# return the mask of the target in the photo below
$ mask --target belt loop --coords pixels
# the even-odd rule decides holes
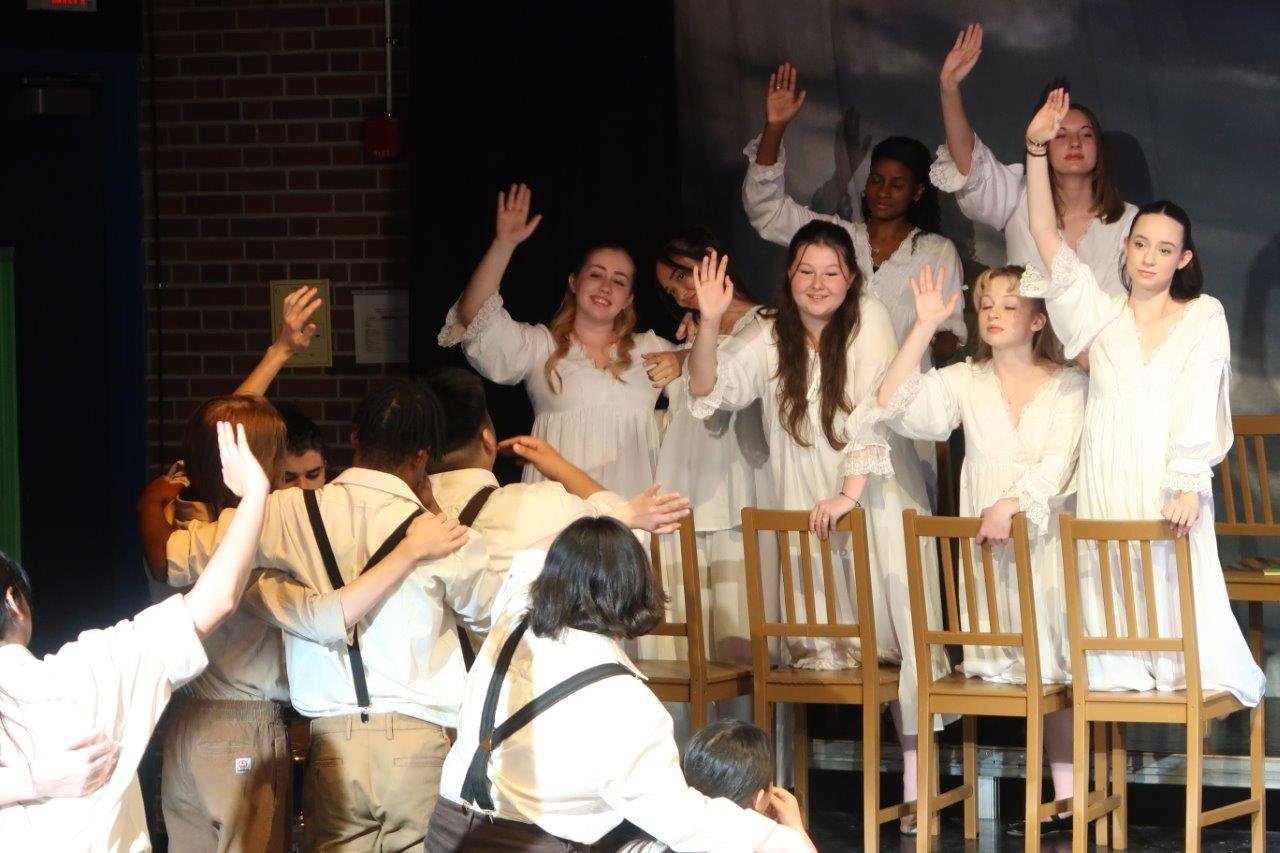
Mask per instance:
[[[349,742],[353,736],[353,718],[350,714],[345,716],[346,732],[346,738]]]
[[[385,736],[386,740],[390,741],[394,739],[394,726],[395,712],[388,712],[385,716]]]

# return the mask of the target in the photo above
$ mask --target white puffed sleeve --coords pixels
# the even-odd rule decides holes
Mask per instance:
[[[913,440],[945,441],[961,423],[962,413],[960,404],[972,379],[973,367],[966,361],[911,376],[898,389],[883,410],[890,430]]]
[[[796,232],[808,222],[819,219],[839,225],[852,234],[852,223],[833,215],[819,214],[795,201],[787,195],[785,187],[785,148],[780,145],[776,163],[762,167],[755,160],[760,140],[758,135],[743,150],[749,161],[742,188],[743,207],[752,226],[763,239],[782,245],[788,245]]]
[[[935,270],[941,267],[946,273],[943,285],[943,296],[948,299],[954,294],[961,294],[953,311],[938,327],[938,331],[947,331],[956,335],[961,346],[967,342],[968,329],[964,319],[964,299],[963,264],[951,240],[944,238],[938,241],[939,249],[932,263]]]
[[[887,309],[875,298],[863,297],[860,307],[859,328],[849,349],[850,397],[856,415],[859,406],[874,398],[889,364],[897,353],[898,347],[896,337]],[[886,424],[874,419],[857,419],[851,414],[846,423],[846,443],[841,474],[845,476],[865,474],[884,477],[893,477]]]
[[[483,377],[500,384],[518,384],[534,371],[542,369],[554,348],[550,332],[545,326],[517,322],[505,311],[500,294],[494,293],[483,305],[470,324],[463,325],[458,314],[458,302],[451,307],[438,337],[439,346],[448,347],[461,343],[468,361]]]
[[[722,336],[718,342],[716,356],[716,384],[706,396],[689,395],[690,412],[701,420],[706,420],[719,411],[739,411],[766,396],[768,376],[768,350],[772,333],[772,323],[752,323],[731,336]]]
[[[1171,493],[1190,491],[1206,496],[1211,494],[1212,468],[1224,458],[1233,441],[1229,392],[1230,380],[1230,346],[1228,329],[1221,303],[1212,297],[1201,296],[1196,300],[1210,300],[1202,305],[1188,304],[1186,311],[1202,310],[1206,316],[1199,334],[1189,352],[1183,370],[1174,385],[1175,398],[1170,417],[1168,461],[1163,487]],[[1201,319],[1187,317],[1182,322]]]
[[[1048,431],[1038,459],[1024,471],[1002,497],[1018,498],[1020,508],[1038,535],[1044,536],[1050,527],[1051,502],[1073,491],[1072,485],[1083,427],[1088,378],[1076,368],[1063,368],[1058,395],[1048,425]]]
[[[930,169],[930,180],[939,190],[955,194],[959,208],[968,218],[1002,230],[1013,214],[1026,187],[1023,166],[1011,166],[1001,163],[975,133],[970,172],[966,175],[961,173],[952,158],[948,147],[944,145],[937,148],[937,158]]]
[[[1063,344],[1067,358],[1074,358],[1088,349],[1098,334],[1122,312],[1125,302],[1124,296],[1110,296],[1100,287],[1091,270],[1063,241],[1053,260],[1048,278],[1034,266],[1028,266],[1021,279],[1020,296],[1044,298],[1054,331]]]

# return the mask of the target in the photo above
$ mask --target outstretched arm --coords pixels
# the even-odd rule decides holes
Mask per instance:
[[[959,292],[953,293],[948,299],[943,290],[947,272],[940,267],[935,270],[926,264],[921,270],[918,277],[910,279],[916,310],[916,322],[888,367],[877,393],[876,403],[880,406],[886,406],[909,376],[919,371],[921,359],[941,324],[953,313],[960,296]]]
[[[204,639],[236,609],[246,584],[258,544],[269,486],[266,476],[249,447],[243,426],[219,421],[217,425],[219,446],[222,460],[224,482],[241,500],[227,531],[205,570],[184,597],[199,638]]]
[[[1070,97],[1063,88],[1052,91],[1029,125],[1026,133],[1027,153],[1027,184],[1029,227],[1045,269],[1050,270],[1062,242],[1057,225],[1057,217],[1053,201],[1047,157],[1048,142],[1057,134],[1070,105]]]
[[[604,490],[604,486],[593,479],[584,471],[567,460],[549,443],[538,437],[524,435],[502,440],[498,445],[498,452],[516,457],[531,465],[546,478],[560,483],[571,494],[584,500]]]
[[[284,299],[282,325],[276,341],[271,344],[259,363],[233,393],[240,395],[265,396],[271,383],[292,356],[307,349],[317,330],[316,325],[309,320],[322,303],[315,287],[303,285],[290,294]]]
[[[960,88],[961,83],[973,69],[981,55],[982,49],[983,31],[980,24],[971,24],[959,33],[940,70],[940,96],[947,146],[958,171],[965,176],[970,172],[974,147],[974,132],[967,117]]]
[[[533,233],[542,219],[541,213],[530,218],[531,191],[526,184],[513,184],[507,193],[498,192],[495,238],[472,275],[459,302],[458,309],[459,319],[463,325],[469,325],[489,298],[496,293],[516,247]]]

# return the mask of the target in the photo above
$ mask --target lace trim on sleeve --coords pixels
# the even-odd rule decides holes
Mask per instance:
[[[930,182],[942,192],[955,193],[970,186],[985,165],[984,158],[990,156],[990,152],[975,133],[973,150],[970,169],[967,175],[960,173],[947,145],[940,145],[936,151],[936,158],[930,168]]]
[[[1027,471],[1000,497],[1005,498],[1014,498],[1018,500],[1020,509],[1025,515],[1030,526],[1034,528],[1033,535],[1043,535],[1048,531],[1050,519],[1050,499],[1054,496],[1041,480],[1036,477],[1033,472]]]
[[[894,474],[888,443],[870,443],[857,448],[845,454],[841,469],[842,476],[863,475],[875,476],[887,479],[892,478]]]
[[[711,391],[705,396],[696,396],[690,393],[688,400],[690,412],[697,418],[701,420],[707,420],[716,414],[720,409],[724,400],[731,390],[735,390],[734,381],[724,362],[725,355],[721,353],[718,358],[715,384]]]
[[[487,299],[469,325],[462,325],[458,313],[459,302],[455,302],[447,313],[444,325],[438,334],[437,341],[439,346],[447,348],[478,337],[502,309],[503,303],[500,293],[495,293]]]
[[[1192,473],[1170,470],[1166,472],[1162,488],[1172,493],[1193,492],[1203,495],[1211,495],[1212,472],[1207,470],[1199,473]]]
[[[1059,296],[1076,285],[1081,276],[1089,273],[1088,268],[1064,241],[1054,256],[1048,276],[1035,265],[1028,265],[1020,280],[1019,294],[1024,297],[1051,298]]]

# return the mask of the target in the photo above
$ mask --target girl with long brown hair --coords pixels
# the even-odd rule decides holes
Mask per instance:
[[[1023,624],[1016,597],[1016,566],[1008,542],[1013,514],[1024,512],[1028,523],[1038,642],[1038,676],[1042,682],[1070,682],[1070,652],[1066,627],[1062,559],[1057,520],[1060,511],[1074,509],[1073,479],[1083,423],[1087,377],[1077,368],[1064,365],[1061,345],[1051,329],[1043,300],[1018,295],[1023,267],[1009,266],[985,270],[975,282],[973,299],[980,337],[975,356],[967,361],[920,373],[920,356],[942,321],[951,314],[957,297],[945,295],[942,272],[925,267],[912,283],[918,321],[888,369],[874,401],[862,404],[871,420],[883,419],[894,432],[915,440],[942,441],[963,425],[966,453],[960,476],[960,515],[983,518],[978,540],[992,540],[998,578],[995,608],[1004,627]],[[1025,683],[1029,672],[1020,650],[1004,647],[965,646],[960,672],[994,682]],[[1046,720],[1045,747],[1057,799],[1073,796],[1071,710],[1051,714]],[[961,617],[965,629],[991,630],[984,588],[975,589],[982,626],[969,626],[966,614]],[[1070,824],[1054,815],[1048,829],[1061,830]]]
[[[495,238],[446,320],[438,339],[441,346],[461,345],[470,364],[487,379],[502,384],[525,383],[535,413],[531,434],[552,444],[562,455],[608,489],[624,494],[638,493],[652,484],[659,440],[654,408],[661,389],[651,380],[641,355],[675,349],[673,344],[650,331],[635,333],[634,291],[635,265],[627,251],[618,245],[596,245],[587,251],[571,275],[559,310],[548,325],[515,322],[503,307],[498,288],[516,247],[533,234],[543,216],[530,216],[531,191],[524,185],[513,185],[508,192],[498,194]],[[530,464],[524,470],[525,483],[544,479]]]
[[[801,227],[789,245],[787,279],[766,319],[722,346],[718,342],[719,321],[732,297],[732,282],[725,277],[726,261],[712,254],[694,271],[702,322],[688,361],[691,410],[704,418],[722,409],[739,410],[760,399],[779,508],[811,510],[810,529],[821,538],[830,537],[836,521],[861,502],[868,514],[878,658],[901,663],[900,702],[892,705],[906,758],[904,780],[907,801],[915,797],[916,671],[907,588],[902,512],[909,507],[927,513],[924,482],[914,449],[906,439],[888,435],[879,423],[854,433],[848,424],[857,404],[873,392],[898,347],[887,311],[877,300],[863,295],[851,239],[842,227],[818,220]],[[834,670],[859,664],[861,652],[850,640],[794,639],[787,647],[793,667]],[[850,543],[838,540],[832,548],[841,565],[834,578],[840,620],[854,621],[855,605]],[[947,672],[946,659],[939,653],[929,663],[937,676]]]
[[[1001,164],[977,136],[968,119],[959,87],[974,67],[983,51],[983,29],[975,23],[960,32],[940,71],[940,93],[946,140],[931,170],[931,181],[943,191],[955,193],[961,211],[971,219],[1004,231],[1008,263],[1039,268],[1042,261],[1028,227],[1027,179],[1022,166]],[[1137,209],[1124,201],[1112,178],[1101,126],[1095,113],[1076,103],[1047,149],[1054,209],[1059,235],[1091,269],[1105,292],[1123,294],[1119,265],[1125,239]]]

